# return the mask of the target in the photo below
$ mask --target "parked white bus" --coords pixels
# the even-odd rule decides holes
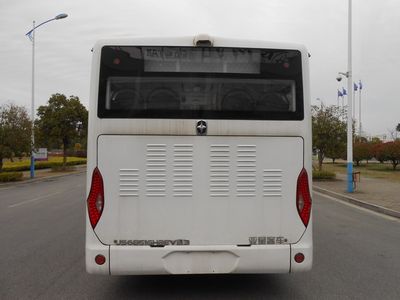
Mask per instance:
[[[143,274],[256,273],[279,273],[305,271],[312,267],[311,168],[311,126],[308,57],[306,49],[298,45],[219,38],[203,36],[175,38],[145,38],[104,40],[97,43],[93,50],[88,145],[86,252],[86,268],[89,273],[118,275]]]

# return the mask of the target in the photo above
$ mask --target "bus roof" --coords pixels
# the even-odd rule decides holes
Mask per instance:
[[[255,48],[266,48],[279,49],[298,50],[304,53],[308,53],[306,47],[301,44],[277,42],[266,41],[264,40],[240,39],[206,35],[201,35],[171,37],[149,36],[143,37],[132,37],[110,38],[98,40],[93,49],[98,49],[106,45],[119,45],[127,46],[131,45],[140,46],[195,46],[194,41],[200,36],[202,38],[206,36],[213,40],[213,47],[232,47]]]

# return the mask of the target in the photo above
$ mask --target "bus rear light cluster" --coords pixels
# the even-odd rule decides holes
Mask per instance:
[[[93,172],[90,192],[87,201],[89,219],[92,227],[94,229],[98,222],[102,214],[104,206],[104,189],[103,180],[100,172],[98,168],[96,167]]]
[[[297,183],[296,202],[298,212],[301,219],[304,225],[307,227],[310,219],[312,202],[309,188],[308,175],[305,169],[303,168],[299,175]]]

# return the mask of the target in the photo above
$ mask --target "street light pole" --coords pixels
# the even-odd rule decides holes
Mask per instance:
[[[350,193],[354,192],[353,187],[353,150],[352,125],[353,127],[352,108],[353,101],[352,99],[353,93],[351,92],[353,87],[352,74],[352,0],[349,0],[348,5],[348,69],[347,74],[348,74],[347,78],[348,82],[348,100],[347,123],[347,191]]]
[[[63,13],[58,15],[53,18],[41,23],[37,26],[35,26],[35,21],[33,21],[33,25],[32,29],[28,32],[25,34],[31,39],[32,45],[32,83],[31,106],[31,120],[32,124],[31,137],[31,152],[30,173],[30,178],[34,178],[35,173],[35,169],[34,146],[34,139],[35,141],[34,132],[34,128],[35,108],[34,104],[35,88],[35,29],[51,21],[65,18],[69,15]]]
[[[352,115],[353,107],[353,97],[352,64],[352,0],[348,0],[348,71],[344,73],[339,71],[337,79],[339,82],[342,78],[341,75],[346,77],[348,81],[348,90],[347,97],[348,95],[347,118],[347,190],[350,194],[354,192],[353,183],[353,113]]]
[[[35,162],[34,155],[34,119],[35,115],[34,110],[34,99],[35,93],[34,95],[34,90],[35,84],[34,86],[35,72],[35,30],[34,32],[35,26],[35,21],[33,21],[32,34],[32,88],[31,93],[32,91],[31,98],[31,120],[32,124],[31,131],[31,152],[30,173],[30,178],[34,178],[35,167],[34,160]]]

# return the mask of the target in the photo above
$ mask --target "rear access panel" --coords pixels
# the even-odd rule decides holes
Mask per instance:
[[[295,202],[297,177],[303,166],[303,139],[299,137],[167,136],[101,135],[98,139],[98,167],[103,177],[105,189],[105,204],[103,214],[95,230],[101,241],[106,244],[135,243],[142,245],[152,240],[159,244],[209,245],[283,244],[297,241],[305,229],[298,215]]]

